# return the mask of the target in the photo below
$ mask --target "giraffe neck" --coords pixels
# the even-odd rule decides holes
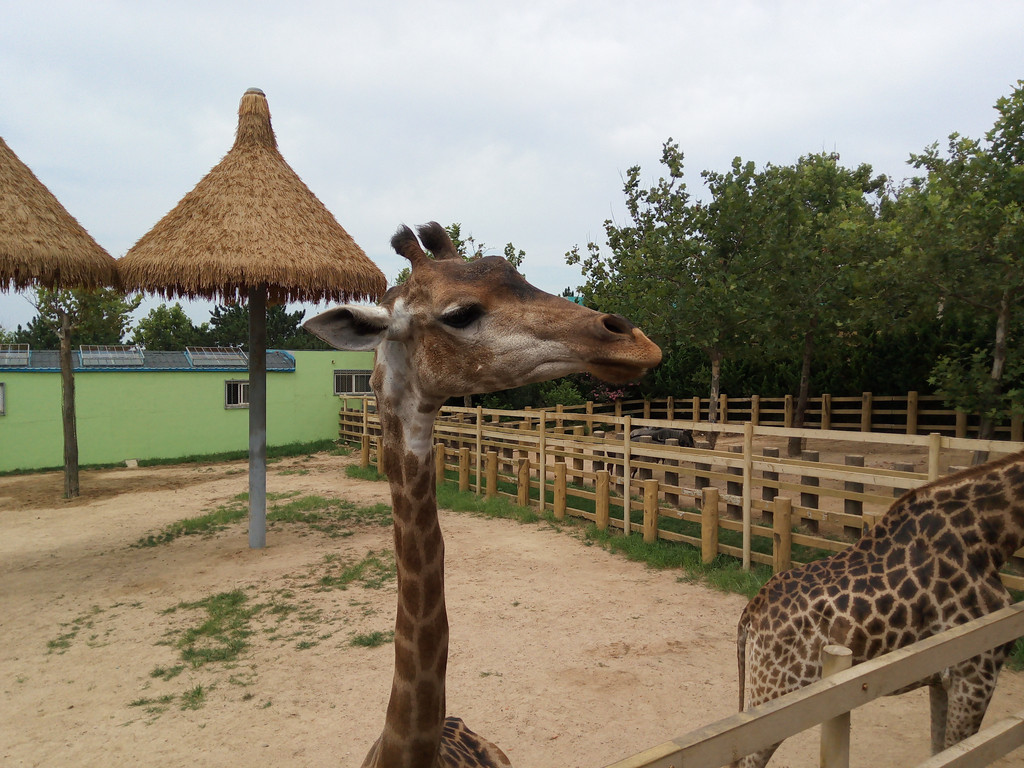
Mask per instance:
[[[445,716],[445,678],[448,649],[448,625],[444,593],[444,544],[437,516],[432,431],[438,407],[416,396],[416,386],[404,375],[402,366],[385,368],[378,359],[379,375],[375,384],[382,430],[381,465],[388,478],[392,495],[395,551],[397,564],[398,604],[395,629],[395,670],[384,730],[371,765],[425,768],[436,764]]]

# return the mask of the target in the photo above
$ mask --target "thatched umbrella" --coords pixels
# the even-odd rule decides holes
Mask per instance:
[[[189,193],[117,262],[125,288],[158,293],[166,297],[219,298],[227,302],[248,299],[250,315],[249,371],[250,383],[250,523],[249,544],[256,549],[265,546],[266,391],[265,386],[266,302],[337,300],[342,302],[375,298],[386,289],[385,277],[286,162],[277,148],[266,97],[260,89],[250,89],[241,97],[236,141],[228,153]]]
[[[117,285],[116,262],[67,211],[49,190],[0,138],[0,291],[20,290],[34,285],[51,289],[94,288]],[[65,475],[64,496],[71,498],[79,495],[78,456],[70,334],[71,328],[70,315],[60,310],[60,327]]]

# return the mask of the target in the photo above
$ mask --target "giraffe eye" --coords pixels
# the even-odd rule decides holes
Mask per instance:
[[[441,322],[452,328],[459,329],[463,329],[467,327],[483,316],[484,312],[483,307],[477,304],[473,304],[458,308],[448,312],[441,316]]]

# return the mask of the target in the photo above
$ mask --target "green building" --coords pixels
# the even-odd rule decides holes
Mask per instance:
[[[81,348],[73,353],[76,395],[77,431],[81,464],[119,463],[129,459],[170,458],[248,449],[248,384],[246,355],[233,349],[190,349],[184,352],[143,351],[135,348]],[[269,446],[337,438],[340,395],[367,393],[373,352],[268,350],[267,357],[267,441]],[[57,467],[63,464],[60,370],[57,351],[0,350],[0,472]]]

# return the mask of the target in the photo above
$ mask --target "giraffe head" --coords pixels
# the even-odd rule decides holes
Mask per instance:
[[[444,228],[435,222],[417,228],[421,241],[434,257],[430,259],[411,230],[402,226],[390,243],[413,266],[407,282],[388,291],[378,307],[340,306],[311,318],[303,327],[338,349],[378,350],[374,386],[379,394],[388,377],[397,377],[405,391],[415,390],[420,396],[439,405],[449,397],[495,391],[585,371],[614,384],[634,380],[661,361],[661,350],[624,317],[603,314],[539,290],[528,283],[503,257],[489,256],[467,262],[460,257]]]

